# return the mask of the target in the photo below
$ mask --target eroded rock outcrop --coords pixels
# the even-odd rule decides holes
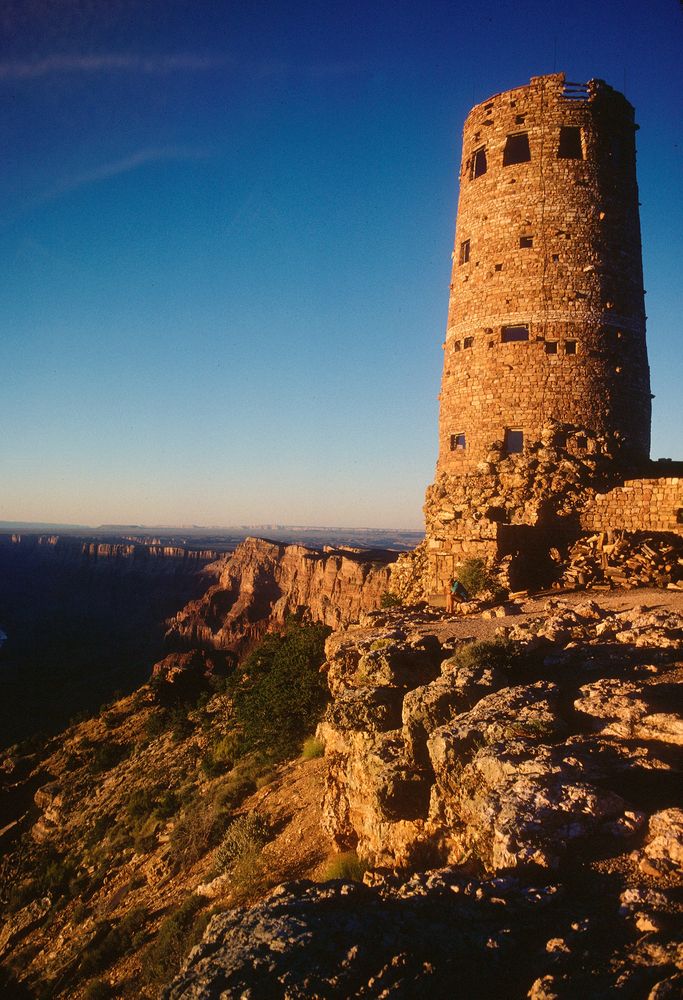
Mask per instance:
[[[170,621],[168,640],[175,645],[238,651],[261,636],[270,624],[282,624],[288,616],[305,614],[315,621],[338,628],[358,619],[361,612],[379,607],[381,598],[389,587],[390,574],[389,565],[398,554],[384,550],[326,549],[322,551],[298,545],[287,545],[256,538],[247,538],[235,551],[212,565],[219,575],[218,582],[209,588],[202,598],[189,604]]]
[[[615,612],[594,602],[576,602],[571,606],[553,598],[539,617],[499,631],[496,640],[477,645],[440,634],[434,619],[410,623],[403,614],[374,616],[383,625],[339,633],[328,640],[328,675],[333,701],[318,732],[326,745],[329,775],[323,815],[327,830],[339,848],[354,848],[375,867],[411,868],[425,858],[456,864],[473,858],[486,869],[502,872],[530,866],[556,870],[570,844],[598,837],[629,839],[647,824],[646,799],[638,790],[650,774],[678,776],[681,721],[674,707],[683,617],[678,611],[638,608]]]

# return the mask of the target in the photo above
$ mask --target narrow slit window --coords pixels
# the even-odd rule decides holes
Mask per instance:
[[[461,265],[469,262],[470,258],[470,240],[468,239],[461,243],[460,247],[459,256],[459,262]]]
[[[577,355],[577,342],[574,340],[566,340],[565,343],[565,353],[568,355]]]
[[[515,133],[507,136],[503,157],[503,166],[518,164],[524,162],[530,161],[531,157],[528,136],[526,132]]]
[[[677,512],[676,521],[677,524],[683,524],[683,508],[678,508]]]
[[[505,451],[509,454],[517,454],[523,452],[524,439],[523,430],[516,428],[509,428],[505,430],[504,443]]]
[[[560,133],[558,151],[558,158],[571,159],[583,159],[583,152],[581,136],[581,128],[572,126],[560,126]]]
[[[504,343],[525,341],[529,341],[529,328],[525,325],[511,325],[509,326],[503,326],[501,333],[501,341]]]
[[[471,336],[467,337],[465,337],[463,341],[463,347],[466,349],[472,348],[474,338]]]
[[[519,246],[524,249],[533,247],[533,236],[521,236],[519,242]]]
[[[545,341],[545,353],[552,355],[556,355],[558,352],[558,341]]]
[[[466,436],[464,432],[460,433],[455,433],[450,435],[450,451],[463,451],[466,447]]]
[[[454,341],[453,346],[453,351],[458,353],[461,349],[461,342],[459,341]]]
[[[471,163],[470,174],[470,178],[475,179],[487,172],[487,160],[485,147],[480,147],[473,152]]]

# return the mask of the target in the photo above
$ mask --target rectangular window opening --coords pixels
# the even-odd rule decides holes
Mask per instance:
[[[466,436],[464,432],[456,433],[450,435],[450,451],[461,451],[466,449]]]
[[[679,524],[683,524],[683,508],[678,508],[676,518],[676,523]]]
[[[533,236],[521,236],[519,242],[520,248],[533,248]]]
[[[487,160],[485,147],[480,147],[474,151],[471,162],[470,173],[470,179],[475,179],[487,172]]]
[[[461,342],[459,341],[454,341],[453,344],[453,351],[458,353],[461,349]]]
[[[509,428],[505,430],[504,443],[505,451],[509,454],[517,454],[523,452],[524,439],[523,430],[515,428]]]
[[[573,159],[583,159],[583,152],[581,134],[581,128],[572,126],[561,126],[558,149],[558,158]]]
[[[464,264],[469,262],[470,256],[470,240],[468,239],[461,243],[460,248],[459,257],[459,261],[460,265]]]
[[[556,355],[558,352],[558,341],[545,341],[545,351],[547,354]]]
[[[515,123],[520,125],[525,123],[525,116],[521,114],[517,114],[515,118]]]
[[[565,353],[568,355],[577,355],[577,342],[574,340],[566,340],[565,343]]]
[[[511,325],[509,326],[503,326],[501,333],[501,342],[504,343],[524,341],[529,341],[529,328],[525,325]]]
[[[472,347],[474,338],[471,336],[467,337],[465,337],[463,341],[463,345],[464,349],[468,349]]]
[[[526,132],[515,133],[507,136],[503,157],[503,167],[529,161],[531,160],[530,150],[528,136]]]

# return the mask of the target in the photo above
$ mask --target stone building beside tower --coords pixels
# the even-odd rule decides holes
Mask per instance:
[[[649,462],[651,406],[636,173],[634,110],[625,97],[600,80],[570,85],[562,73],[532,78],[529,84],[497,95],[471,109],[464,126],[459,199],[441,392],[437,478],[426,494],[427,574],[431,588],[439,591],[464,557],[498,558],[600,527],[616,517],[623,528],[683,531],[683,494],[673,466]]]

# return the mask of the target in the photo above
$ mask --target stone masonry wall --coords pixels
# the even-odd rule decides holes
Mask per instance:
[[[629,531],[665,531],[683,534],[683,479],[677,478],[628,480],[623,486],[615,488],[606,493],[596,495],[589,506],[581,513],[580,524],[583,529],[593,531],[617,528]]]
[[[612,439],[611,451],[629,458],[648,457],[651,401],[646,344],[638,196],[635,171],[634,110],[624,97],[599,80],[581,86],[565,84],[564,74],[532,78],[530,84],[492,97],[472,110],[464,127],[459,202],[441,396],[439,472],[460,475],[474,471],[495,441],[505,441],[506,430],[521,430],[525,441],[537,439],[547,418],[589,428]],[[505,341],[504,327],[526,327],[528,339]]]

